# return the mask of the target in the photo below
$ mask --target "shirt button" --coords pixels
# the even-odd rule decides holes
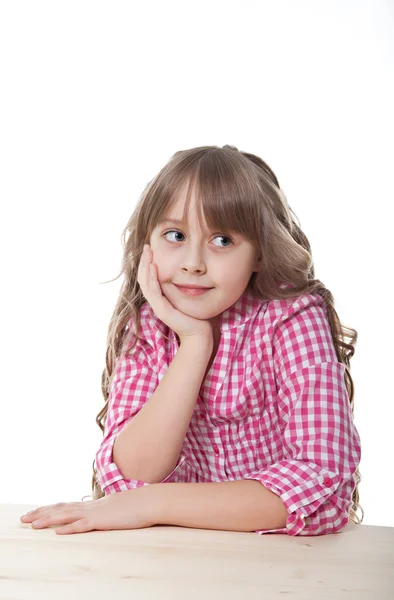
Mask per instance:
[[[323,482],[324,485],[328,487],[330,487],[333,483],[332,479],[328,477],[326,477]]]
[[[215,455],[219,455],[220,452],[218,447],[215,443],[215,445],[213,445],[213,448]]]

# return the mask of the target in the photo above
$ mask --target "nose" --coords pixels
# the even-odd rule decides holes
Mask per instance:
[[[206,265],[203,253],[200,248],[196,244],[192,247],[185,248],[184,254],[182,258],[180,267],[183,272],[198,273],[204,273],[206,270]]]

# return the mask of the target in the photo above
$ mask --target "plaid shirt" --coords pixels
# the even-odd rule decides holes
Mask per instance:
[[[328,320],[326,304],[320,295],[304,294],[295,299],[259,300],[248,291],[220,317],[221,340],[215,359],[201,387],[177,465],[162,483],[179,482],[219,482],[254,478],[282,499],[288,512],[286,528],[255,531],[259,533],[286,533],[290,535],[318,535],[337,532],[346,526],[356,481],[355,473],[361,458],[360,438],[354,423],[344,379],[345,364],[338,362]],[[117,360],[108,402],[108,410],[103,439],[95,458],[98,479],[105,495],[148,485],[145,481],[125,479],[112,458],[113,445],[117,435],[149,399],[165,374],[179,347],[175,333],[155,316],[149,304],[141,306],[141,336],[132,354]],[[135,332],[130,319],[129,328]]]

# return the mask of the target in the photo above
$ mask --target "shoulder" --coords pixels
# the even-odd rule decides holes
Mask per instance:
[[[330,362],[338,362],[328,315],[328,308],[324,299],[320,294],[303,293],[295,298],[276,300],[271,301],[268,309],[271,329],[269,338],[269,342],[273,350],[274,360],[283,372],[288,374],[303,368],[308,368],[312,365]]]
[[[273,346],[282,345],[284,352],[286,348],[290,349],[293,344],[300,343],[300,339],[330,339],[331,333],[327,305],[322,295],[314,293],[303,293],[291,298],[273,299],[268,300],[258,315],[256,332],[258,331],[264,343]]]
[[[265,313],[265,317],[268,321],[270,326],[274,329],[290,320],[303,320],[306,315],[319,314],[325,317],[327,309],[324,298],[320,294],[303,293],[294,298],[280,299],[275,299],[268,301]]]

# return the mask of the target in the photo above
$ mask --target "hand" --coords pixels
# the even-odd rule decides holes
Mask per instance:
[[[213,340],[213,332],[211,323],[209,321],[196,319],[174,308],[167,298],[163,295],[158,277],[157,265],[152,262],[153,256],[149,244],[145,244],[138,269],[137,280],[144,296],[149,303],[157,317],[162,321],[178,335],[180,340],[194,336],[203,336]]]
[[[39,519],[38,523],[31,523],[35,529],[46,528],[52,525],[63,525],[55,530],[57,534],[67,534],[88,532],[94,530],[138,529],[152,526],[156,524],[153,514],[154,505],[151,500],[153,495],[149,485],[144,487],[111,494],[97,500],[82,502],[61,503],[40,507],[20,517],[21,523],[30,523]]]

